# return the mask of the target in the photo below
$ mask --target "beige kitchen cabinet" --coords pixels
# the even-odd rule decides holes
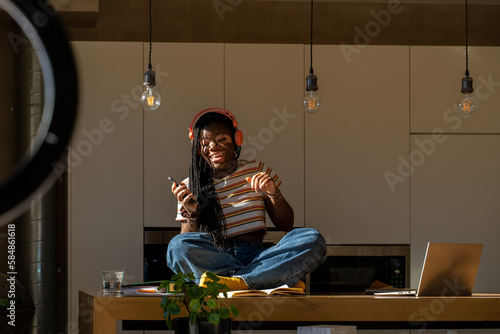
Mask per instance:
[[[474,93],[479,101],[479,109],[469,117],[456,113],[455,102],[460,96],[461,80],[465,70],[465,47],[437,46],[411,46],[410,50],[411,68],[411,150],[410,154],[412,167],[411,184],[411,284],[417,286],[427,242],[483,242],[484,247],[474,291],[497,291],[499,286],[497,278],[499,273],[496,255],[499,251],[497,234],[500,212],[498,203],[500,184],[500,157],[498,153],[500,128],[498,108],[500,101],[500,66],[497,61],[500,54],[500,49],[496,47],[480,47],[474,46],[469,48],[469,65],[470,75],[474,80]]]
[[[241,159],[262,161],[270,166],[282,180],[281,190],[294,210],[295,219],[294,226],[299,227],[304,225],[304,117],[301,107],[303,92],[303,47],[299,45],[225,44],[225,105],[237,118],[244,136],[241,155]],[[269,221],[267,226],[274,226]]]
[[[421,142],[434,143],[433,149],[427,154],[422,154],[423,159],[414,164],[414,171],[411,178],[411,205],[412,209],[411,222],[411,285],[417,287],[427,242],[448,242],[485,243],[474,289],[475,292],[500,291],[498,257],[500,246],[498,242],[500,214],[500,150],[500,137],[495,135],[457,135],[451,134],[442,136],[440,142],[433,141],[431,135],[412,135],[412,152],[422,152],[416,142]]]
[[[408,161],[409,119],[409,48],[405,46],[367,46],[351,57],[347,57],[339,45],[314,45],[314,70],[318,78],[319,94],[323,102],[323,107],[317,113],[305,115],[305,194],[306,226],[320,229],[329,244],[409,244],[409,179],[399,176],[400,165]],[[305,72],[309,71],[309,48],[305,46]]]
[[[462,116],[456,113],[455,105],[461,94],[461,80],[465,75],[465,46],[410,46],[411,79],[411,133],[430,133],[436,130],[442,130],[447,133],[500,133],[500,114],[499,110],[500,100],[500,64],[498,60],[500,56],[500,47],[482,47],[474,46],[469,48],[469,67],[470,75],[473,79],[474,93],[479,102],[479,108],[475,113],[469,116]]]

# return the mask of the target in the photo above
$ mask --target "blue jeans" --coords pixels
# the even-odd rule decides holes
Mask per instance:
[[[253,242],[236,240],[228,243],[227,253],[222,252],[213,244],[210,236],[205,233],[194,232],[179,234],[170,241],[167,252],[167,265],[175,272],[194,273],[197,284],[203,272],[210,271],[221,276],[242,278],[250,289],[263,289],[272,288],[286,284],[290,286],[305,278],[306,274],[314,270],[323,263],[326,257],[326,245],[324,239],[317,230],[309,228],[297,228],[288,233],[275,245],[269,248],[264,248],[261,242]]]

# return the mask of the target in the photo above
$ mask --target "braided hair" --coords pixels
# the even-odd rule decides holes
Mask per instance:
[[[201,153],[202,149],[200,143],[201,130],[212,123],[218,123],[227,127],[233,136],[233,144],[236,130],[232,122],[227,116],[214,112],[209,112],[200,117],[193,128],[193,135],[191,151],[191,160],[189,170],[189,182],[191,192],[196,196],[200,210],[200,214],[198,217],[199,230],[210,235],[215,245],[224,252],[225,250],[224,238],[226,237],[226,222],[214,184],[212,176],[212,169],[210,165],[204,158]],[[235,146],[235,159],[239,158],[240,148]]]

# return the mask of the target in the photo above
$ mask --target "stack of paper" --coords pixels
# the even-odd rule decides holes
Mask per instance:
[[[351,326],[329,325],[319,325],[317,326],[306,326],[298,327],[297,334],[356,334],[357,332],[356,326]]]

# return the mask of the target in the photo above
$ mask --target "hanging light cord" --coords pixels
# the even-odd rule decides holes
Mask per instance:
[[[311,4],[310,23],[311,27],[310,25],[310,72],[312,75],[313,71],[313,0],[311,0]]]
[[[152,41],[152,17],[151,4],[151,0],[149,2],[149,60],[148,69],[151,70],[152,68],[151,63],[151,59]]]
[[[467,0],[465,0],[465,4],[466,22],[466,69],[465,76],[468,77],[469,77],[468,60],[468,7]]]

